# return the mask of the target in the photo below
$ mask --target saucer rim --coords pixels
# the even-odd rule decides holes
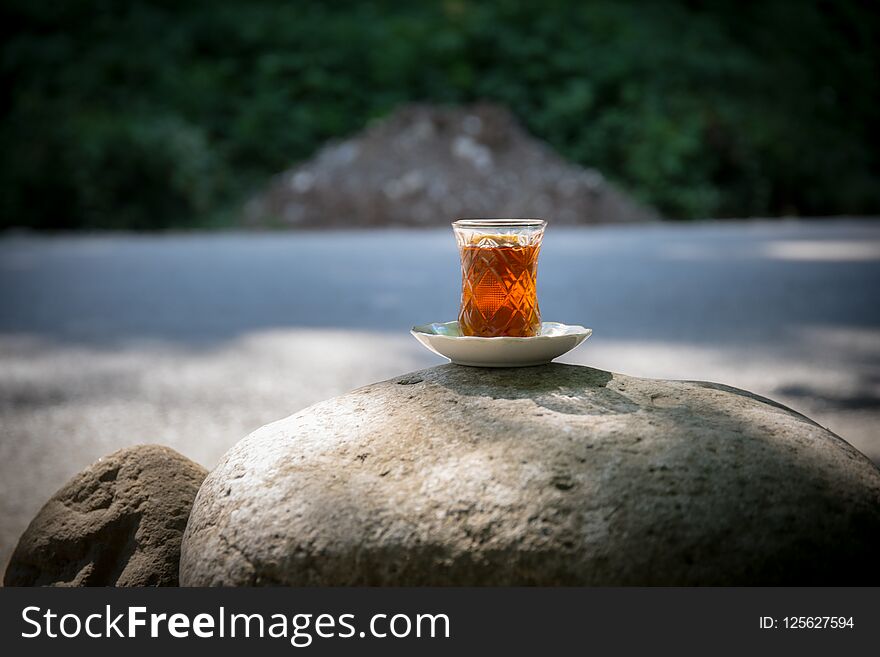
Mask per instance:
[[[560,322],[542,322],[542,326],[546,324],[554,324],[576,330],[559,335],[514,336],[496,336],[492,337],[470,336],[452,336],[435,333],[425,329],[433,325],[441,325],[458,324],[458,320],[444,322],[431,322],[413,326],[409,332],[415,336],[422,335],[454,341],[510,341],[523,342],[545,340],[556,340],[564,338],[584,336],[584,340],[592,335],[593,329],[576,324],[570,325]]]

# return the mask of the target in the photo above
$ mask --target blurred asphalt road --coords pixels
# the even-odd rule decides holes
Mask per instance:
[[[326,397],[409,370],[441,362],[407,335],[410,325],[456,318],[459,280],[457,255],[451,231],[53,237],[8,236],[0,240],[0,564],[4,564],[29,519],[63,482],[93,460],[120,447],[141,442],[165,443],[209,467],[237,440],[250,431]],[[880,462],[880,220],[722,223],[548,230],[540,262],[539,292],[544,319],[593,326],[594,337],[563,360],[643,376],[719,381],[769,396],[811,416]]]

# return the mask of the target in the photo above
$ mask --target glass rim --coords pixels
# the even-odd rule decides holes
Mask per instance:
[[[458,228],[545,228],[548,221],[538,218],[462,218],[452,222],[452,226]]]

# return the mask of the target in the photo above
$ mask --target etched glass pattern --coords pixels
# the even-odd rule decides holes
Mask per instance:
[[[541,327],[540,312],[536,292],[537,262],[545,225],[542,220],[461,220],[453,224],[460,252],[462,273],[462,288],[459,327],[461,335],[484,337],[529,337],[537,335]]]

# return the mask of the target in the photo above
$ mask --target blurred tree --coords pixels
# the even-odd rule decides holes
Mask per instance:
[[[348,134],[406,101],[457,103],[485,99],[507,104],[533,132],[573,160],[596,167],[672,217],[871,213],[880,212],[880,164],[877,153],[880,91],[880,20],[871,3],[856,0],[742,3],[731,0],[661,2],[552,0],[479,2],[475,0],[341,2],[250,0],[127,0],[6,0],[0,11],[3,35],[0,146],[0,226],[24,225],[39,228],[159,228],[200,225],[278,171],[308,156],[327,139]]]

